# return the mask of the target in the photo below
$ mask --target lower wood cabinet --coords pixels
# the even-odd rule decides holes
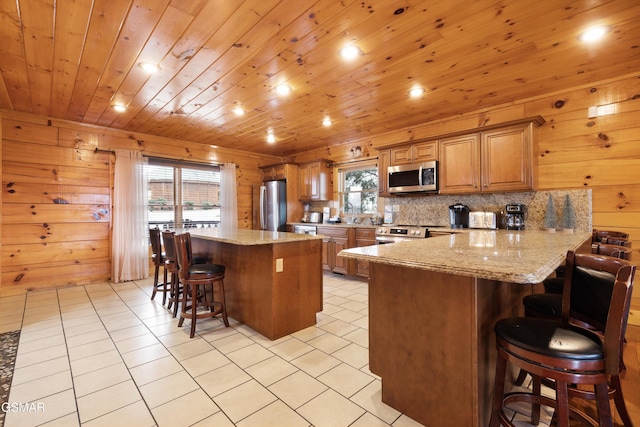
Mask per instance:
[[[369,275],[369,263],[365,261],[359,261],[355,262],[338,256],[341,250],[356,247],[367,246],[376,244],[375,235],[375,228],[361,227],[355,227],[317,226],[317,234],[323,235],[322,254],[322,263],[324,269],[330,271],[347,275],[354,275],[367,278]]]
[[[353,229],[349,227],[334,227],[329,226],[325,227],[317,227],[317,234],[323,235],[322,252],[322,260],[323,268],[330,271],[345,274],[351,274],[350,264],[349,260],[336,256],[340,251],[351,247],[350,242],[350,237]]]
[[[375,228],[355,228],[355,246],[359,247],[375,245],[376,244],[375,235]],[[369,261],[357,260],[355,268],[355,275],[367,278],[369,277]]]

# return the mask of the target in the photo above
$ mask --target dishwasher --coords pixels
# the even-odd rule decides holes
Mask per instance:
[[[297,224],[299,225],[294,225],[294,233],[297,234],[303,234],[316,235],[317,233],[317,229],[315,225],[301,225]]]

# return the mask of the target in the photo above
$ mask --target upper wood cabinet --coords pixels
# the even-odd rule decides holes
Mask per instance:
[[[479,183],[480,181],[480,135],[476,133],[477,134],[465,135],[439,140],[439,190],[441,194],[452,194],[475,193],[480,191]]]
[[[277,180],[282,180],[287,179],[287,175],[291,168],[297,168],[297,165],[290,164],[284,163],[279,164],[271,165],[261,167],[262,177],[262,181]]]
[[[332,190],[330,161],[326,160],[320,160],[299,165],[299,197],[300,201],[323,201],[330,200],[332,195]]]
[[[441,194],[455,194],[485,192],[499,192],[535,190],[536,186],[535,172],[537,159],[534,155],[537,128],[542,122],[538,120],[530,120],[502,127],[498,127],[482,132],[439,140],[439,180]]]
[[[390,165],[396,165],[420,162],[425,161],[436,160],[438,153],[438,145],[437,141],[426,142],[418,143],[407,146],[392,148],[390,150]]]
[[[534,128],[533,124],[508,127],[482,133],[481,150],[482,191],[491,192],[527,190],[535,189],[536,185],[534,178],[535,162],[536,158],[533,152]]]
[[[388,197],[392,195],[388,191],[388,168],[390,165],[390,149],[383,149],[378,152],[378,178],[379,182],[378,185],[379,196],[384,197]]]

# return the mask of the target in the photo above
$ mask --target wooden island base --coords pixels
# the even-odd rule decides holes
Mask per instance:
[[[522,285],[371,262],[370,267],[369,305],[370,339],[370,370],[382,378],[382,401],[426,426],[483,427],[487,425],[490,413],[496,355],[493,327],[497,319],[521,315],[522,297],[531,292],[531,285]]]
[[[193,235],[193,253],[198,256],[206,256],[210,262],[226,265],[225,287],[227,310],[230,317],[245,324],[269,339],[274,340],[289,334],[314,325],[316,321],[316,313],[322,311],[322,285],[321,240],[310,240],[250,245],[243,245],[210,240]],[[276,272],[277,259],[282,259],[282,272]]]

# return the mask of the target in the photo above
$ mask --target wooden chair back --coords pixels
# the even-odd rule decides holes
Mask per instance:
[[[149,230],[150,239],[152,250],[152,259],[155,265],[159,265],[163,263],[162,254],[162,245],[160,231],[158,227],[156,227]]]
[[[570,318],[583,322],[603,335],[606,368],[606,372],[612,375],[618,375],[621,369],[621,356],[623,339],[626,329],[631,300],[631,296],[636,266],[626,260],[602,255],[578,253],[571,251],[567,254],[563,300],[562,317],[564,321],[568,322]]]
[[[598,243],[593,243],[591,251],[592,254],[596,254],[605,255],[613,257],[627,260],[631,260],[632,249],[628,247],[610,244],[600,242]]]
[[[632,241],[626,238],[624,238],[608,236],[609,237],[603,237],[601,241],[601,243],[609,244],[627,247],[631,248],[632,246]]]
[[[164,242],[165,256],[165,266],[171,270],[169,271],[175,270],[176,273],[178,267],[177,260],[177,255],[175,239],[175,232],[167,230],[162,232],[162,237]]]
[[[625,232],[618,231],[612,230],[600,230],[594,229],[592,233],[592,242],[600,242],[605,237],[615,237],[627,239],[629,238],[629,234]]]

